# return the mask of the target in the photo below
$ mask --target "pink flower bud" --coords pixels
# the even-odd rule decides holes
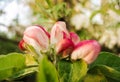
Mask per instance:
[[[41,28],[46,34],[50,39],[50,34],[41,26],[39,25],[35,25]]]
[[[21,40],[18,45],[21,50],[25,50],[24,41],[25,40]]]
[[[75,45],[79,43],[80,42],[80,38],[79,37],[76,33],[72,32],[70,32],[70,37]]]
[[[51,31],[51,35],[50,40],[51,40],[51,44],[55,44],[59,42],[58,41],[62,40],[65,36],[66,37],[70,38],[69,32],[67,31],[65,22],[58,21],[57,24],[56,22]]]
[[[74,46],[73,42],[69,39],[65,38],[67,39],[62,39],[61,42],[60,40],[56,46],[56,52],[58,53],[62,53],[62,57],[66,57],[69,56],[72,51],[74,47]]]
[[[43,27],[39,26],[30,26],[32,27],[28,27],[24,32],[23,40],[28,44],[32,46],[37,50],[39,51],[39,50],[43,49],[47,49],[49,45],[49,40],[50,36],[48,32],[45,31]]]
[[[100,46],[98,42],[94,40],[84,40],[86,41],[82,41],[77,44],[74,49],[71,55],[71,59],[74,60],[81,59],[85,60],[88,64],[92,63],[97,57],[100,51]]]

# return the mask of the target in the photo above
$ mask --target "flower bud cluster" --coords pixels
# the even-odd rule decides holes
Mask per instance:
[[[19,46],[22,50],[25,49],[25,45],[23,44],[28,44],[32,46],[36,51],[38,53],[40,53],[40,51],[45,51],[43,50],[49,51],[49,48],[53,48],[55,52],[56,56],[62,56],[60,57],[65,58],[69,57],[71,61],[72,60],[76,60],[81,59],[85,60],[88,64],[92,63],[97,57],[100,51],[100,46],[98,42],[94,40],[88,40],[80,41],[80,40],[79,36],[75,33],[74,32],[70,32],[67,30],[65,22],[59,21],[57,22],[56,22],[52,28],[50,33],[47,32],[44,28],[45,27],[39,26],[31,26],[29,27],[24,31],[23,40],[21,40]],[[54,48],[50,46],[53,45],[54,47]]]

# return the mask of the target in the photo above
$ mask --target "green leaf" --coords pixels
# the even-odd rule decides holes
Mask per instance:
[[[104,80],[104,81],[101,82],[107,82],[107,81],[105,81],[108,80],[108,81],[109,82],[120,82],[120,72],[112,68],[105,65],[99,65],[94,67],[88,71],[88,74],[84,80],[85,82],[89,81],[88,80],[93,80],[91,82],[100,82],[102,81],[100,80]],[[105,77],[106,79],[106,80],[105,80]],[[98,78],[98,76],[99,76],[99,77]],[[95,79],[93,79],[93,78],[94,78]],[[111,80],[112,78],[112,81]],[[87,80],[87,81],[86,81],[86,80]]]
[[[38,67],[28,67],[30,68],[26,68],[22,70],[21,70],[15,74],[10,78],[14,79],[18,79],[19,77],[19,79],[28,75],[34,73],[38,71]]]
[[[95,66],[93,69],[93,70],[96,69],[100,70],[104,75],[115,80],[120,81],[120,72],[110,67],[103,65],[97,65],[99,66]]]
[[[44,4],[40,4],[39,2],[36,2],[38,9],[39,7],[39,12],[41,13],[41,17],[46,18],[52,17],[51,16],[51,14],[49,13],[47,8],[45,8]]]
[[[58,69],[60,80],[60,82],[80,82],[82,79],[86,74],[87,70],[87,66],[86,62],[85,62],[82,60],[77,61],[73,62],[68,61],[64,60],[60,60],[62,61],[59,61],[58,65]]]
[[[0,80],[3,80],[8,78],[15,74],[17,72],[25,67],[25,59],[24,55],[17,53],[11,53],[7,55],[0,55]]]
[[[89,69],[88,73],[92,74],[98,71],[99,69],[99,72],[103,74],[107,79],[109,82],[120,82],[120,57],[117,56],[111,53],[105,52],[104,52],[100,53],[100,54],[94,63],[90,65],[90,71]]]
[[[57,19],[68,17],[71,13],[71,9],[69,9],[71,8],[67,9],[67,4],[64,2],[60,3],[59,3],[53,7],[51,11],[54,17],[54,19],[59,20]]]
[[[70,78],[71,64],[71,62],[62,60],[58,62],[58,66],[57,67],[60,79],[60,82],[68,82]]]
[[[120,57],[119,57],[116,55],[112,53],[106,52],[101,52],[96,60],[97,61],[95,61],[90,65],[90,69],[91,68],[97,65],[105,65],[113,68],[119,71],[120,71]]]
[[[54,6],[53,5],[51,0],[46,0],[46,1],[49,6],[50,7]]]
[[[44,57],[40,59],[39,65],[39,69],[37,82],[58,82],[58,76],[55,66],[45,57]]]
[[[38,63],[36,59],[35,61],[35,58],[30,54],[25,54],[26,62],[26,66],[29,67],[38,66]]]
[[[106,78],[103,74],[98,71],[95,73],[88,73],[85,77],[83,81],[84,82],[108,82]]]
[[[114,79],[107,77],[106,77],[108,81],[109,82],[120,82],[120,81],[118,81]]]

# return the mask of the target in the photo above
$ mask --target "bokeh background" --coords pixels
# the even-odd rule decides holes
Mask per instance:
[[[50,31],[50,28],[51,30],[53,24],[57,21],[64,21],[67,23],[67,27],[70,31],[74,31],[75,32],[80,36],[81,40],[90,39],[94,39],[98,41],[101,45],[102,47],[102,51],[106,51],[114,53],[118,55],[120,55],[120,0],[0,0],[0,54],[6,54],[12,52],[21,52],[18,48],[18,44],[19,42],[22,38],[24,30],[29,26],[34,25],[40,25],[44,26],[46,30]]]

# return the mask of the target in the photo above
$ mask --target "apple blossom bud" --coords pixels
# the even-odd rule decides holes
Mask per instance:
[[[52,29],[51,31],[51,35],[50,40],[51,40],[51,44],[55,44],[59,42],[58,41],[62,40],[64,37],[64,34],[66,34],[65,38],[66,37],[70,38],[70,36],[68,30],[67,31],[65,22],[59,21],[56,23],[55,24]]]
[[[77,44],[74,49],[71,55],[71,59],[74,60],[81,59],[85,60],[88,64],[92,63],[97,57],[100,51],[100,46],[98,42],[94,40],[84,40],[86,41],[82,41]]]
[[[63,39],[56,44],[56,48],[54,49],[56,49],[56,53],[59,53],[57,54],[62,53],[62,57],[66,57],[70,55],[70,54],[74,48],[74,43],[70,40],[72,39],[66,39],[68,38],[64,39]]]
[[[21,40],[18,45],[21,50],[25,50],[24,41],[25,40]]]
[[[40,51],[42,49],[47,49],[49,45],[49,37],[50,39],[49,33],[46,32],[43,27],[39,26],[31,26],[27,28],[24,32],[23,40],[26,41],[24,42],[32,46],[38,51]]]
[[[40,27],[46,34],[50,39],[50,35],[42,26],[38,25],[34,25]]]
[[[79,43],[80,42],[80,38],[79,37],[76,33],[72,32],[70,32],[70,37],[75,45]]]

